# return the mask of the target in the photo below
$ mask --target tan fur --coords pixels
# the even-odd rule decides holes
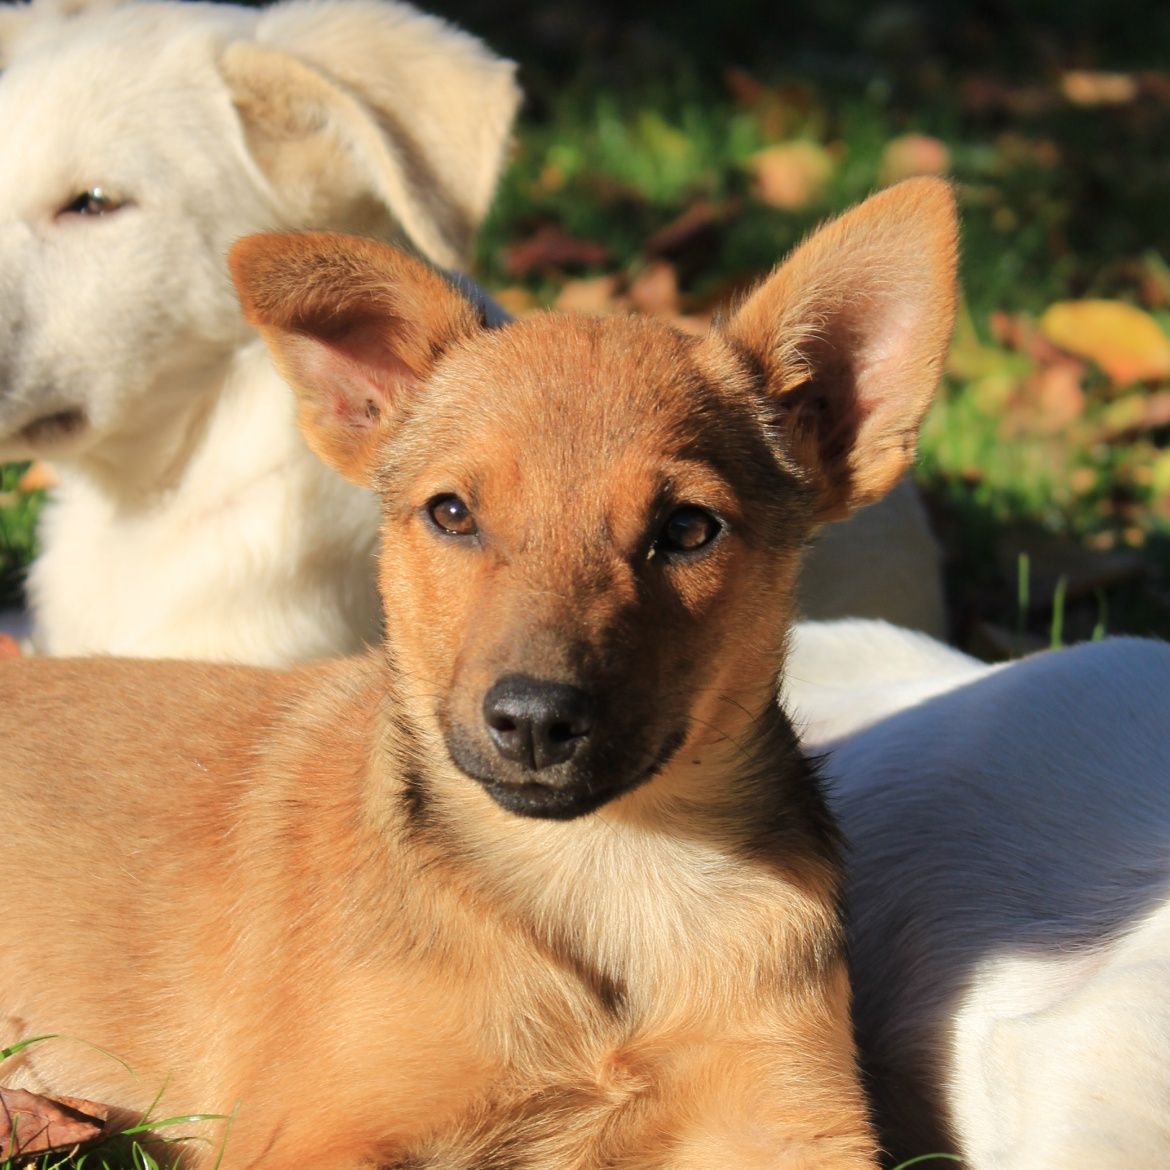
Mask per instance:
[[[872,1169],[875,1152],[856,1071],[838,908],[837,839],[814,776],[773,696],[800,548],[817,515],[879,490],[894,457],[872,435],[898,434],[903,459],[937,370],[938,352],[898,355],[899,386],[822,378],[825,412],[867,404],[857,449],[817,448],[786,406],[773,321],[791,319],[789,277],[783,267],[721,332],[694,340],[655,322],[544,317],[485,332],[465,303],[417,262],[371,242],[307,234],[253,238],[235,249],[232,268],[246,308],[296,387],[309,441],[342,472],[379,488],[383,503],[382,600],[399,616],[383,647],[362,657],[284,672],[176,663],[21,661],[0,665],[0,796],[6,808],[6,850],[0,851],[1,1043],[53,1030],[99,1045],[131,1063],[136,1079],[94,1048],[63,1038],[31,1047],[17,1062],[31,1083],[141,1111],[165,1085],[164,1112],[234,1110],[224,1166],[355,1168],[369,1162],[417,1170]],[[880,337],[891,312],[859,318],[842,282],[856,280],[853,252],[876,235],[894,295],[917,297],[924,330],[941,345],[952,306],[954,221],[946,185],[920,180],[864,205],[797,254],[824,299],[815,327],[831,339],[839,303],[856,347],[905,347],[904,334]],[[518,674],[589,690],[593,723],[577,757],[541,773],[492,753],[484,691]],[[662,544],[664,517],[691,505],[721,517],[723,534],[689,559]],[[427,513],[448,492],[465,498],[480,527],[474,538],[438,532]],[[898,281],[925,253],[938,257],[934,282]]]

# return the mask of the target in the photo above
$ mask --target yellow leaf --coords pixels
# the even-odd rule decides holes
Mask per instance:
[[[1160,379],[1170,376],[1170,340],[1150,315],[1137,308],[1121,302],[1102,300],[1057,302],[1049,307],[1040,319],[1040,331],[1046,338],[1061,349],[1094,362],[1120,387],[1138,381]]]

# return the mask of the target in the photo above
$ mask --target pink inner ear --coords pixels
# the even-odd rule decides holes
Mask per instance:
[[[298,333],[287,349],[296,378],[304,385],[316,387],[322,394],[329,414],[349,426],[367,428],[376,426],[383,414],[396,405],[403,391],[418,383],[418,376],[393,350],[390,335],[394,327],[383,318],[347,321],[336,329],[320,329],[314,334]]]

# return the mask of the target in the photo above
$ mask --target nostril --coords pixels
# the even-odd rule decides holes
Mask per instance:
[[[592,727],[592,700],[588,693],[573,685],[536,679],[526,675],[508,675],[500,679],[488,692],[484,700],[484,717],[490,739],[502,756],[534,771],[567,761],[588,737]]]
[[[575,731],[569,723],[562,722],[558,722],[550,725],[548,729],[548,737],[551,741],[559,743],[568,741],[583,733]]]

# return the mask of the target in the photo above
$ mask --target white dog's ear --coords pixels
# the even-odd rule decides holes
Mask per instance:
[[[956,283],[957,225],[954,195],[946,181],[925,178],[908,180],[874,196],[817,231],[750,295],[721,331],[754,365],[773,410],[785,453],[797,463],[816,492],[815,520],[837,520],[885,495],[909,467],[915,454],[917,431],[939,380],[954,320]]]
[[[295,226],[338,228],[384,235],[389,218],[412,245],[437,264],[454,267],[464,263],[495,190],[520,97],[512,64],[493,55],[476,38],[394,0],[288,0],[260,14],[254,41],[234,41],[223,53],[220,67],[240,112],[251,152]]]

